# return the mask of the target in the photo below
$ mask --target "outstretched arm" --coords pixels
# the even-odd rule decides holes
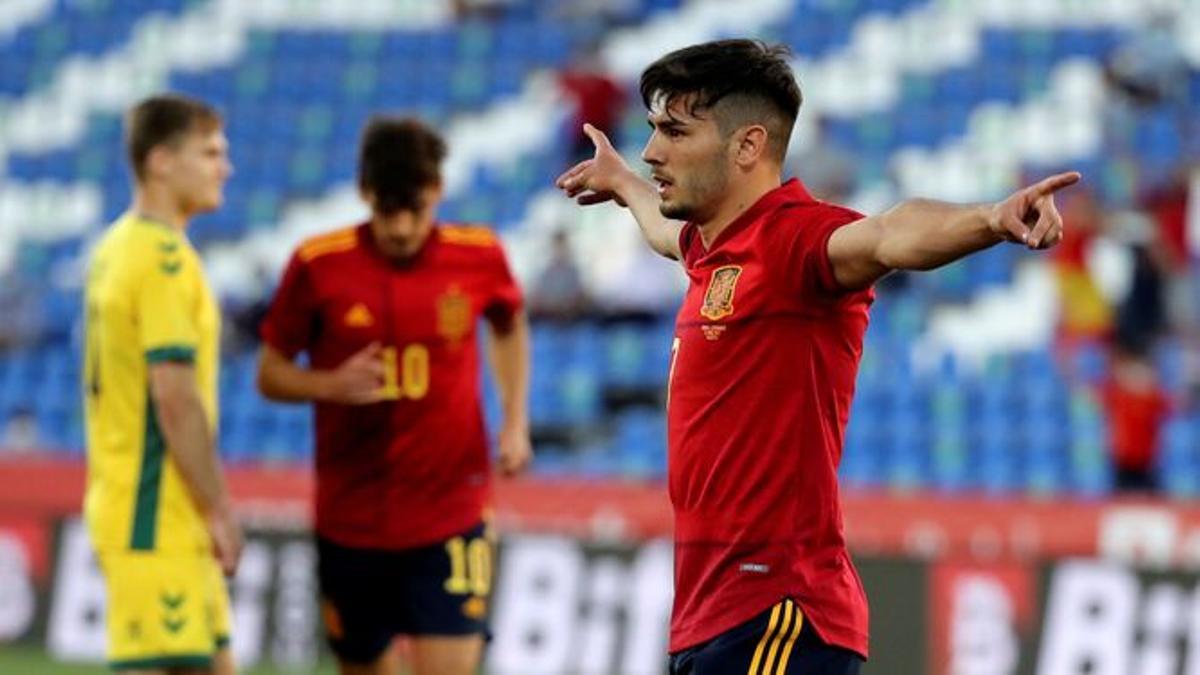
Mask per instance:
[[[1080,173],[1070,172],[1055,175],[1017,191],[1000,203],[976,205],[958,205],[923,199],[908,200],[879,215],[866,218],[840,228],[829,237],[828,252],[837,283],[845,289],[864,288],[892,270],[926,270],[936,268],[1003,241],[1019,242],[1035,250],[1053,247],[1062,239],[1063,222],[1052,200],[1055,192],[1079,181]]]
[[[611,144],[605,134],[588,123],[583,128],[596,146],[595,156],[576,165],[557,178],[555,185],[581,205],[589,205],[612,201],[630,209],[641,229],[646,242],[660,255],[677,260],[682,258],[678,242],[682,223],[665,218],[659,211],[660,199],[656,187],[631,169]]]

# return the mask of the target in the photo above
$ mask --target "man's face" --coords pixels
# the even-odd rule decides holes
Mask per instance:
[[[210,130],[196,130],[186,133],[177,143],[164,146],[161,161],[157,164],[158,172],[187,214],[213,211],[223,204],[223,189],[233,170],[228,154],[228,142],[221,127],[215,127]]]
[[[387,257],[397,260],[404,260],[410,258],[420,251],[432,231],[435,220],[436,209],[442,198],[442,189],[440,185],[425,187],[420,193],[419,206],[416,210],[401,210],[384,214],[376,210],[374,194],[364,193],[363,198],[372,206],[371,232],[378,247]]]
[[[721,134],[719,127],[710,111],[701,112],[699,117],[688,112],[690,98],[680,96],[669,102],[659,98],[648,113],[648,120],[653,131],[642,153],[642,159],[652,167],[652,179],[659,185],[660,213],[669,218],[702,222],[710,217],[727,189],[733,156],[728,149],[728,139]]]

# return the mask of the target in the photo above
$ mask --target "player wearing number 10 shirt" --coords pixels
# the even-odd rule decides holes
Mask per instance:
[[[495,234],[483,227],[434,224],[434,214],[441,197],[440,165],[446,149],[438,134],[412,119],[375,118],[365,131],[360,159],[359,188],[372,213],[369,222],[309,239],[294,252],[263,325],[259,385],[265,395],[278,400],[312,400],[315,406],[317,488],[315,510],[319,574],[326,631],[344,673],[394,673],[394,655],[387,649],[394,635],[413,635],[412,668],[417,673],[475,673],[480,656],[491,576],[491,542],[484,520],[489,498],[490,474],[488,444],[481,407],[476,327],[482,317],[490,328],[491,361],[505,413],[499,440],[499,468],[510,474],[522,469],[531,455],[527,428],[528,333],[520,293]],[[307,367],[294,362],[301,351],[308,353]]]

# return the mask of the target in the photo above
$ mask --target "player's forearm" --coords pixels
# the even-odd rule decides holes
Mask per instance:
[[[328,376],[326,372],[301,367],[269,347],[264,347],[260,359],[257,382],[260,393],[268,399],[283,402],[304,402],[328,399]]]
[[[200,399],[194,391],[178,390],[155,396],[155,408],[158,422],[169,452],[199,511],[207,516],[231,509],[231,500],[226,487],[213,441],[213,435]]]
[[[501,403],[504,425],[528,426],[528,406],[530,347],[529,329],[526,315],[522,312],[513,319],[511,326],[507,332],[492,330],[490,343],[489,356]]]
[[[654,184],[631,172],[620,184],[618,195],[627,206],[637,222],[647,243],[659,254],[672,259],[680,259],[680,254],[678,240],[681,224],[663,216],[659,209],[661,200]]]
[[[992,205],[960,205],[924,199],[912,199],[901,203],[876,218],[881,229],[876,255],[878,262],[888,269],[925,270],[936,268],[1003,241],[1002,237],[989,226]]]

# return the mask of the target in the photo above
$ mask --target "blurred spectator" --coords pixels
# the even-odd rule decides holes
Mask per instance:
[[[513,0],[453,0],[453,8],[456,20],[461,21],[477,18],[484,20],[497,20],[510,5],[514,4]]]
[[[6,451],[21,451],[37,449],[40,445],[37,424],[33,411],[26,407],[22,406],[14,409],[6,421],[0,439],[0,448]]]
[[[1156,491],[1158,484],[1154,471],[1159,445],[1160,432],[1171,411],[1170,401],[1158,378],[1157,373],[1143,351],[1119,347],[1114,350],[1109,378],[1103,389],[1102,396],[1109,427],[1109,436],[1115,473],[1115,486],[1118,491]]]
[[[226,319],[222,322],[221,351],[226,354],[238,354],[258,349],[259,344],[260,325],[268,310],[270,293],[258,295],[236,295],[222,298],[222,312]],[[258,288],[273,289],[275,282],[272,271],[259,261],[254,266],[254,277]]]
[[[1127,218],[1123,218],[1120,235],[1128,241],[1133,265],[1128,291],[1117,308],[1114,336],[1117,344],[1124,348],[1138,353],[1150,351],[1167,328],[1166,285],[1171,272],[1168,251],[1151,219],[1140,214],[1132,214]]]
[[[648,246],[638,246],[629,251],[618,271],[600,280],[595,289],[599,311],[607,320],[652,323],[678,305],[678,297],[686,278],[679,264],[656,253]]]
[[[835,140],[831,132],[832,120],[828,115],[818,114],[813,138],[800,150],[789,155],[786,161],[786,172],[801,179],[812,195],[824,201],[836,203],[847,203],[853,195],[857,186],[857,165],[852,154]]]
[[[611,137],[619,124],[625,103],[625,92],[615,80],[604,71],[598,50],[594,46],[584,49],[571,65],[558,74],[558,83],[561,90],[574,106],[574,115],[569,118],[567,132],[572,164],[593,157],[594,147],[590,139],[582,130],[584,123],[590,123]]]
[[[226,354],[240,354],[255,350],[259,344],[259,327],[269,308],[267,300],[262,298],[256,298],[252,300],[240,301],[225,301],[222,305],[222,313],[227,318],[222,322],[221,351]]]
[[[638,0],[557,0],[552,3],[547,3],[551,8],[552,15],[556,20],[563,21],[577,20],[582,19],[601,22],[606,29],[611,29],[631,22],[636,20],[642,8],[642,3]]]
[[[1122,94],[1135,104],[1141,106],[1150,106],[1161,102],[1178,100],[1187,82],[1188,66],[1182,50],[1176,38],[1175,17],[1170,12],[1160,11],[1141,30],[1133,32],[1127,41],[1116,49],[1106,66],[1106,75],[1110,83]]]
[[[1061,197],[1061,210],[1065,226],[1063,240],[1051,253],[1059,294],[1060,315],[1058,337],[1063,346],[1070,347],[1081,342],[1095,341],[1107,337],[1112,327],[1112,309],[1088,267],[1088,252],[1103,226],[1102,215],[1094,197],[1086,188],[1064,193]]]
[[[26,280],[21,274],[9,273],[0,279],[0,315],[3,319],[0,323],[0,350],[14,349],[34,344],[43,336],[45,319],[43,309],[39,300],[44,291]]]
[[[1188,197],[1190,173],[1186,165],[1180,165],[1165,184],[1153,187],[1145,192],[1140,198],[1141,206],[1149,213],[1156,223],[1163,244],[1169,257],[1168,261],[1174,269],[1180,270],[1188,265],[1189,251],[1187,226],[1188,212]]]
[[[1163,273],[1164,295],[1166,322],[1172,331],[1182,334],[1194,334],[1200,329],[1200,319],[1198,315],[1196,285],[1193,277],[1191,249],[1188,228],[1190,173],[1186,165],[1178,168],[1166,184],[1150,190],[1141,197],[1141,204],[1155,222],[1159,254],[1158,259]]]
[[[1104,108],[1105,128],[1110,151],[1138,153],[1139,149],[1136,130],[1143,116],[1151,109],[1170,113],[1181,139],[1188,139],[1195,115],[1187,96],[1189,67],[1176,35],[1174,14],[1160,9],[1142,29],[1129,32],[1125,41],[1115,51],[1105,66],[1105,75],[1111,94]]]
[[[570,321],[580,318],[591,310],[591,301],[571,251],[567,233],[563,230],[559,230],[554,233],[551,244],[551,252],[547,263],[536,279],[531,290],[529,302],[531,317]]]

